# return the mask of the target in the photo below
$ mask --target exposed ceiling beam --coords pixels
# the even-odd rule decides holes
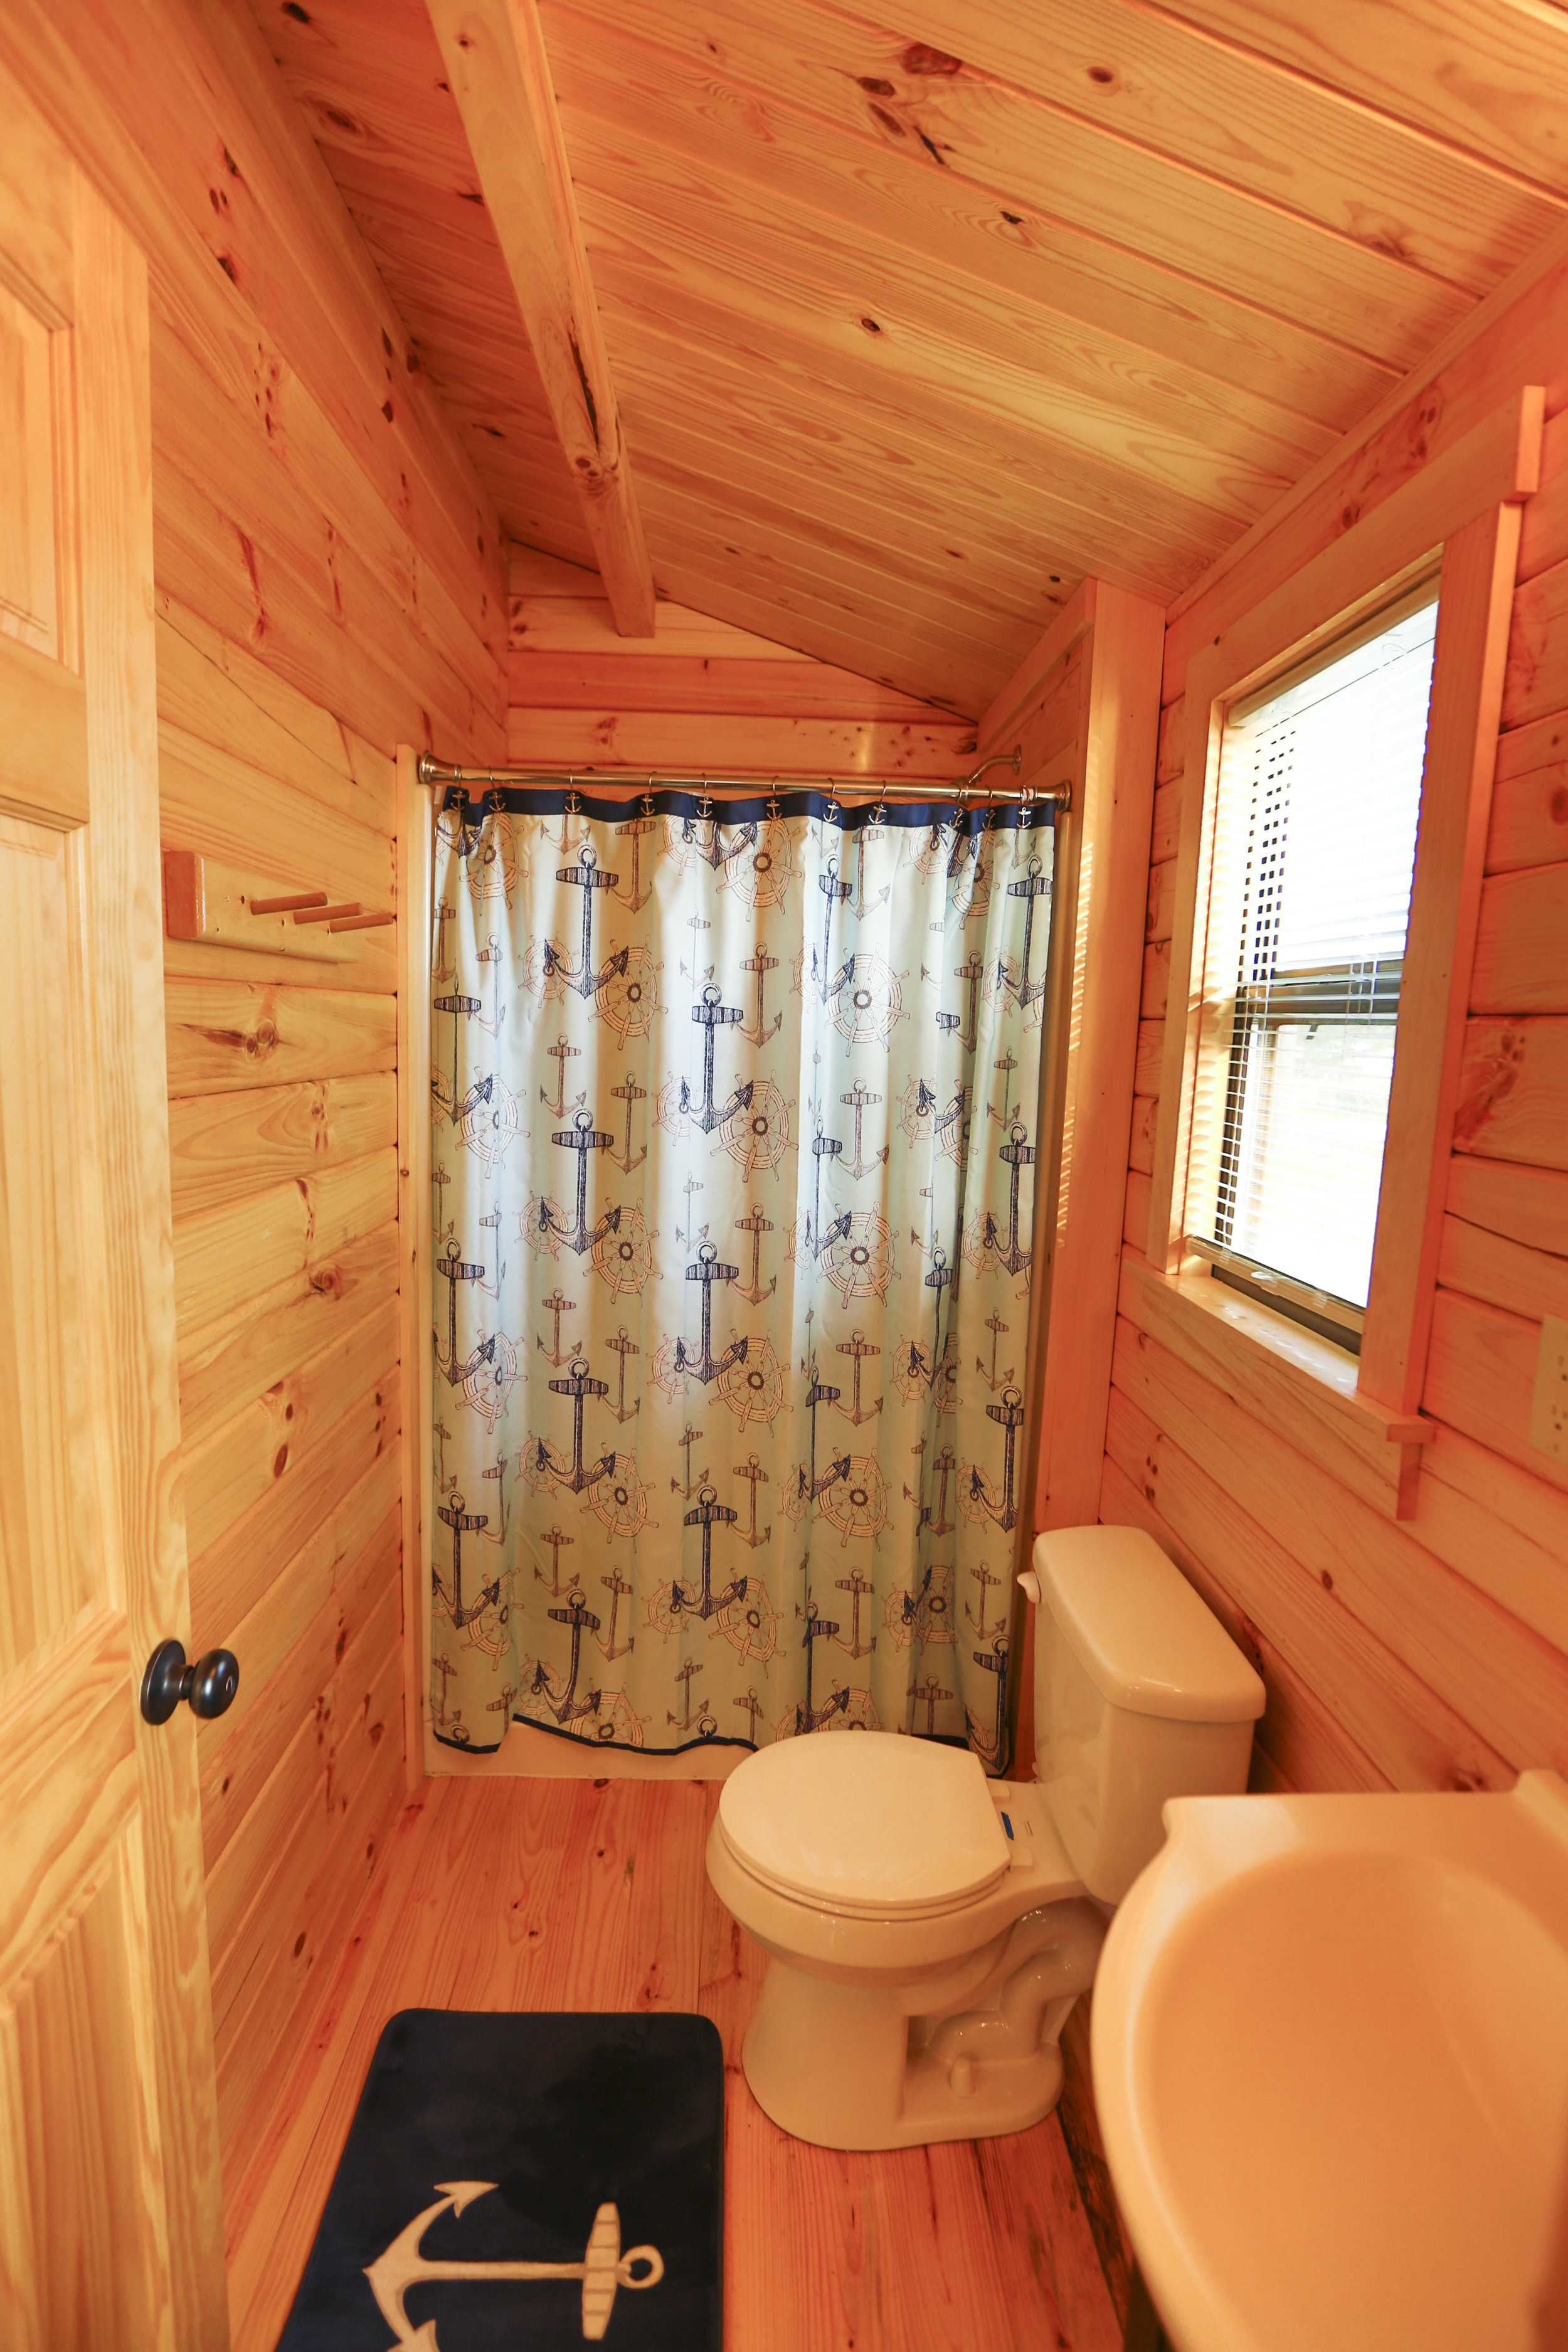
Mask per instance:
[[[428,11],[466,131],[483,197],[494,225],[567,462],[575,481],[616,628],[623,636],[653,635],[655,588],[589,268],[547,57],[533,0],[427,0]]]

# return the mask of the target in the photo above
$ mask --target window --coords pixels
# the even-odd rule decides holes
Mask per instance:
[[[1194,1189],[1190,1195],[1188,1247],[1211,1259],[1216,1274],[1355,1349],[1368,1296],[1419,806],[1436,614],[1436,583],[1430,583],[1226,711],[1221,741],[1203,1002],[1204,1075],[1194,1114]]]

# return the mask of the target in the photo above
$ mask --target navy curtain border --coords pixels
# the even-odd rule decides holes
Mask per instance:
[[[953,799],[880,803],[873,799],[847,807],[823,792],[805,790],[764,792],[752,798],[736,799],[731,788],[716,782],[710,794],[670,789],[637,790],[616,799],[584,792],[580,784],[564,780],[540,785],[496,784],[474,794],[464,785],[447,785],[440,811],[460,813],[463,824],[478,826],[492,813],[545,815],[563,814],[570,796],[574,814],[603,822],[624,820],[629,809],[697,822],[715,820],[728,825],[763,823],[772,815],[783,819],[806,817],[837,824],[848,834],[875,822],[891,826],[925,829],[953,825]],[[1034,803],[972,801],[965,805],[957,830],[966,837],[993,829],[1051,829],[1056,820],[1056,803],[1043,798]],[[870,783],[852,789],[875,791]]]

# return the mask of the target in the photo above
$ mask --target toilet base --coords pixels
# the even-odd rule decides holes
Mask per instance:
[[[969,2005],[932,2015],[917,2013],[922,1994],[937,1993],[937,1983],[883,1984],[829,1979],[773,1955],[742,2053],[743,2071],[758,2104],[782,2129],[812,2144],[841,2149],[869,2150],[996,2136],[1027,2129],[1049,2114],[1060,2095],[1063,2074],[1058,2036],[1077,1993],[1089,1983],[1105,1923],[1090,1903],[1072,1901],[1052,1905],[1018,1921],[995,1964],[966,1990]]]

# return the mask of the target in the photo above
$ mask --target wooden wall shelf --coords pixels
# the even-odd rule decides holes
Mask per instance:
[[[364,909],[360,902],[333,902],[325,889],[310,891],[228,866],[195,852],[173,850],[163,854],[165,927],[167,936],[235,949],[335,964],[355,960],[358,950],[352,933],[394,923],[393,912]]]

